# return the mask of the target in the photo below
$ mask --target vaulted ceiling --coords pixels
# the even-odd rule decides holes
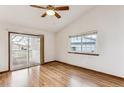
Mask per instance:
[[[69,24],[73,22],[84,14],[87,13],[85,12],[89,10],[94,7],[92,6],[87,6],[85,5],[86,6],[81,5],[83,6],[77,5],[70,6],[69,5],[70,9],[69,11],[58,11],[58,13],[63,17],[59,19],[58,19],[54,16],[47,16],[44,18],[41,17],[41,16],[45,11],[46,10],[34,8],[27,5],[1,5],[0,8],[0,23],[3,23],[13,25],[17,25],[22,26],[35,28],[43,30],[50,31],[52,32],[59,31],[64,27]]]

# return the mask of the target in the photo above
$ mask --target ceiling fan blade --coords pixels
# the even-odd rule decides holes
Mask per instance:
[[[58,7],[55,7],[54,10],[59,10],[57,11],[61,10],[59,11],[65,10],[69,10],[69,6],[62,6]]]
[[[32,7],[39,8],[46,9],[48,8],[37,5],[29,5]]]
[[[46,11],[42,16],[41,14],[41,17],[45,17],[47,15]]]
[[[55,11],[55,15],[57,18],[61,18],[61,16],[56,12]]]

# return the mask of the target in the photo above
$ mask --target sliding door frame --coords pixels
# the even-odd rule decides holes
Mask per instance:
[[[40,38],[40,64],[39,65],[45,64],[44,63],[44,35],[40,34],[41,35],[29,34],[25,33],[13,32],[8,32],[8,58],[9,56],[8,61],[8,71],[11,71],[10,66],[11,66],[10,63],[11,65],[10,61],[11,63],[10,56],[11,56],[10,49],[11,47],[10,44],[11,46],[10,37],[11,39],[10,34],[14,33],[13,34],[27,35],[34,36],[39,36]],[[25,68],[30,68],[28,67],[27,67]],[[31,65],[30,67],[32,67]],[[24,69],[23,67],[22,69]],[[36,66],[36,65],[35,64],[35,66]]]

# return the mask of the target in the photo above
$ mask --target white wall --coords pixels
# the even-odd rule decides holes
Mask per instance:
[[[8,69],[8,39],[7,32],[2,30],[0,30],[0,72],[5,71]]]
[[[124,77],[124,6],[97,6],[97,7],[90,11],[75,22],[74,22],[70,25],[62,30],[56,33],[56,60],[79,66],[82,67],[95,70],[106,73],[122,77]],[[71,35],[77,34],[89,31],[93,31],[91,30],[98,30],[98,47],[97,45],[98,53],[101,55],[99,56],[80,55],[78,54],[69,54],[68,52],[69,48],[68,44],[69,44],[68,40],[68,36]]]
[[[55,42],[55,37],[53,32],[41,31],[36,29],[30,28],[29,30],[29,28],[14,26],[10,26],[6,25],[8,26],[2,25],[4,26],[0,26],[0,72],[8,70],[8,31],[15,32],[27,33],[32,34],[39,34],[37,35],[42,34],[44,34],[45,40],[45,44],[44,48],[45,46],[45,52],[44,50],[45,54],[45,62],[51,61],[55,60],[55,54],[54,54],[55,52],[54,47],[55,49],[54,44],[55,46],[54,42],[55,44],[54,40]]]

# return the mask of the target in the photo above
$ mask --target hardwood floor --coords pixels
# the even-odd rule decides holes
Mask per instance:
[[[124,79],[119,78],[111,76],[104,74],[99,73],[92,71],[77,67],[61,63],[57,62],[50,62],[52,63],[45,64],[41,66],[32,67],[30,68],[16,71],[4,73],[0,74],[0,86],[3,87],[38,87],[108,87],[115,87],[124,86]]]

